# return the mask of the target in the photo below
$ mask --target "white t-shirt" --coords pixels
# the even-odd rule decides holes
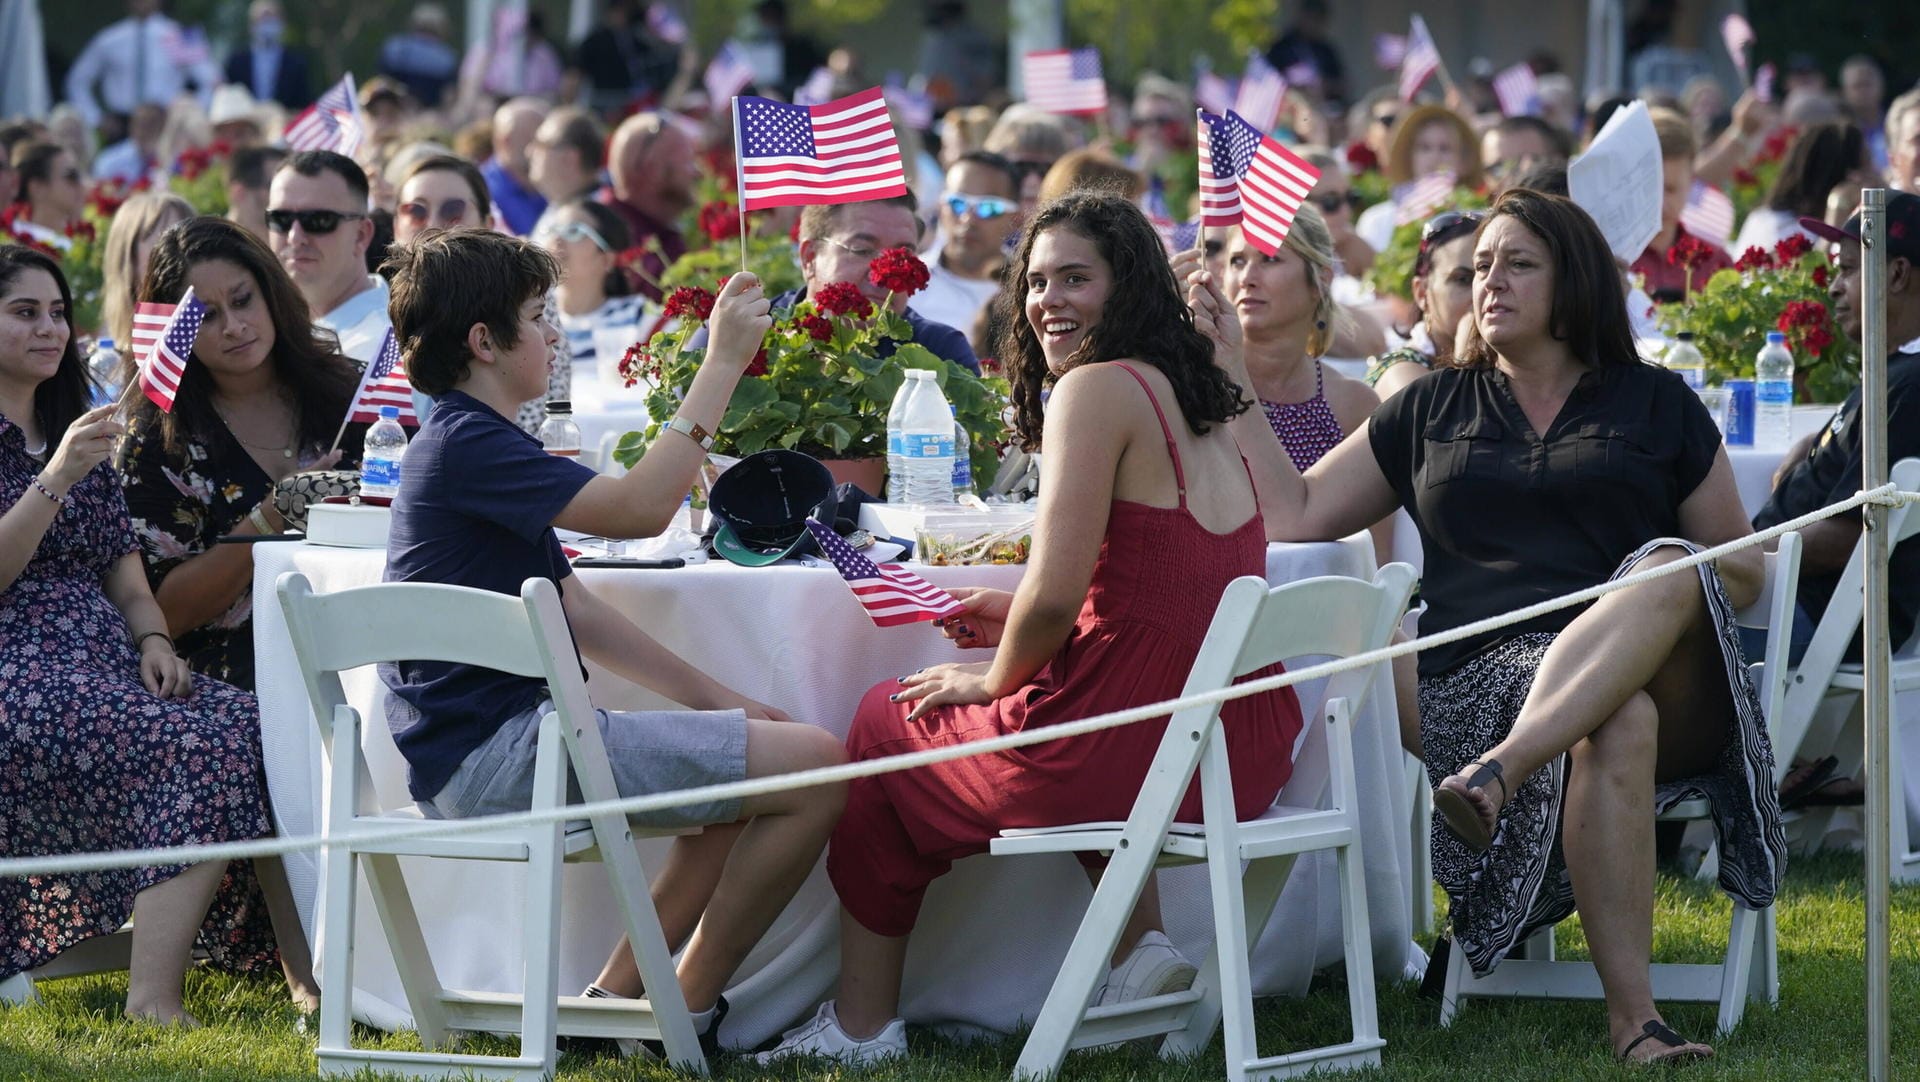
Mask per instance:
[[[953,327],[970,339],[980,312],[1000,290],[1000,283],[994,279],[979,280],[962,277],[944,267],[940,260],[940,245],[923,255],[929,272],[929,281],[925,290],[913,296],[912,308],[926,319]]]
[[[392,324],[388,313],[389,291],[387,282],[378,275],[367,275],[369,288],[353,295],[329,312],[316,316],[314,322],[317,327],[332,331],[338,336],[342,353],[356,363],[356,367],[362,370],[375,359]]]
[[[1781,240],[1793,235],[1802,235],[1815,244],[1816,251],[1824,246],[1821,240],[1799,226],[1797,216],[1790,211],[1760,207],[1751,211],[1743,223],[1738,236],[1727,251],[1737,258],[1749,247],[1758,247],[1769,251]]]

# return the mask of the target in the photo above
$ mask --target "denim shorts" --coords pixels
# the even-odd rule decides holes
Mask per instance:
[[[743,710],[622,712],[595,710],[617,792],[625,798],[742,780],[746,777],[747,720]],[[526,811],[531,807],[540,718],[553,707],[546,699],[505,722],[494,735],[468,755],[440,791],[419,807],[432,818],[458,818]],[[636,825],[675,828],[735,822],[740,818],[741,800],[736,799],[663,809],[629,817]],[[568,776],[568,803],[583,803],[584,797],[570,769]]]

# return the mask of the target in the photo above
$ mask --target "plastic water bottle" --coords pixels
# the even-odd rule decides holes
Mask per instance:
[[[1760,450],[1783,451],[1792,443],[1792,418],[1794,362],[1782,332],[1768,332],[1766,344],[1755,359],[1755,447]]]
[[[1680,332],[1665,354],[1664,363],[1666,368],[1680,376],[1689,386],[1697,391],[1705,386],[1704,358],[1694,343],[1695,336],[1693,332]]]
[[[954,418],[954,457],[952,471],[952,484],[955,501],[959,502],[975,494],[971,472],[970,455],[971,435],[957,419],[957,409],[949,402],[949,409]]]
[[[905,499],[908,504],[919,506],[950,505],[954,502],[953,476],[954,440],[954,414],[932,373],[923,371],[917,380],[915,389],[907,403],[902,421],[905,486]]]
[[[407,446],[407,435],[398,420],[398,406],[380,406],[380,419],[369,429],[365,438],[362,462],[360,491],[362,496],[392,499],[398,495],[401,487],[401,465]]]
[[[886,501],[893,504],[905,504],[905,461],[904,456],[905,440],[903,424],[907,403],[918,386],[918,381],[924,373],[919,369],[909,369],[904,372],[905,378],[890,405],[887,422],[887,439],[888,451]]]
[[[539,432],[539,437],[543,447],[549,454],[578,460],[581,453],[582,435],[577,423],[572,419],[570,400],[549,400],[545,405],[545,417]]]
[[[122,360],[121,354],[116,350],[114,339],[102,338],[87,358],[87,366],[95,386],[93,405],[104,405],[115,401],[122,389],[118,382],[119,370]]]

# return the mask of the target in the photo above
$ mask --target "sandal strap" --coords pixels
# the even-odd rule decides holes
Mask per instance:
[[[1498,781],[1502,789],[1502,803],[1504,804],[1510,800],[1510,791],[1503,775],[1503,766],[1496,758],[1486,760],[1476,760],[1472,765],[1476,765],[1480,768],[1466,780],[1468,788],[1484,788],[1488,781]]]
[[[1650,1039],[1655,1039],[1669,1047],[1682,1047],[1689,1043],[1685,1038],[1658,1020],[1649,1020],[1644,1024],[1641,1035],[1628,1044],[1620,1054],[1622,1059],[1628,1058],[1639,1045]]]

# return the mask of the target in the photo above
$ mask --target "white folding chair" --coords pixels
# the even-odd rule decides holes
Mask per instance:
[[[1295,1075],[1312,1070],[1377,1065],[1384,1042],[1378,1033],[1350,721],[1379,666],[1369,666],[1330,678],[1321,708],[1309,713],[1306,739],[1277,804],[1256,820],[1238,822],[1218,704],[1174,713],[1127,821],[1005,831],[990,846],[995,855],[1098,851],[1113,855],[1014,1070],[1016,1078],[1052,1076],[1071,1049],[1166,1033],[1162,1056],[1188,1056],[1205,1049],[1225,1013],[1227,1075],[1233,1082]],[[1390,563],[1371,582],[1345,577],[1314,578],[1274,588],[1250,575],[1228,585],[1182,694],[1222,689],[1243,675],[1284,660],[1320,656],[1347,657],[1386,645],[1415,583],[1411,567]],[[1353,1037],[1348,1042],[1264,1059],[1256,1054],[1249,956],[1300,853],[1326,849],[1337,853]],[[1215,943],[1193,989],[1122,1004],[1088,1008],[1133,907],[1157,865],[1206,863],[1214,911]],[[1204,823],[1174,823],[1174,817],[1197,771],[1200,778]]]
[[[1863,620],[1864,535],[1856,545],[1788,687],[1780,737],[1775,746],[1779,779],[1783,781],[1795,758],[1816,760],[1832,754],[1838,761],[1833,777],[1858,777],[1865,761],[1861,714],[1864,673],[1862,664],[1843,660]],[[1903,799],[1908,784],[1899,743],[1895,744],[1891,762],[1894,811],[1890,818],[1890,874],[1895,883],[1920,882],[1920,854],[1910,833]],[[1893,644],[1891,719],[1899,726],[1898,696],[1920,687],[1920,629],[1904,643]],[[1789,814],[1790,835],[1801,849],[1818,850],[1839,809],[1818,806]],[[1889,550],[1920,532],[1920,517],[1909,504],[1890,508],[1887,518]],[[1920,491],[1920,459],[1903,459],[1892,466],[1891,478],[1901,491]]]
[[[636,850],[634,828],[620,815],[597,815],[587,821],[499,827],[444,837],[387,838],[327,848],[322,867],[322,1002],[317,1057],[322,1075],[378,1071],[421,1077],[546,1078],[555,1069],[557,1035],[661,1039],[669,1060],[701,1075],[707,1069]],[[403,660],[454,662],[543,679],[555,708],[540,720],[532,810],[565,807],[569,766],[589,803],[618,797],[556,588],[549,580],[528,579],[518,597],[449,585],[389,583],[318,595],[300,573],[281,575],[276,586],[329,761],[322,836],[336,838],[420,828],[425,819],[413,808],[375,809],[371,777],[359,751],[362,719],[346,700],[338,674],[374,663]],[[400,867],[400,856],[519,862],[528,864],[523,995],[454,990],[440,984]],[[604,862],[649,995],[644,1001],[558,996],[561,863],[590,858]],[[432,1051],[417,1053],[351,1047],[356,885],[364,872],[423,1045]],[[454,1030],[520,1033],[518,1057],[455,1054],[445,1049]]]
[[[1654,998],[1667,1001],[1718,1003],[1718,1033],[1729,1033],[1737,1026],[1750,999],[1778,1004],[1776,917],[1773,908],[1749,909],[1735,901],[1725,956],[1719,963],[1656,963],[1650,966]],[[1592,962],[1555,960],[1553,928],[1537,931],[1489,975],[1474,976],[1461,949],[1450,950],[1440,1021],[1449,1026],[1470,997],[1515,997],[1561,999],[1599,999],[1605,997]],[[1786,696],[1788,652],[1802,543],[1798,532],[1780,537],[1776,553],[1766,553],[1766,572],[1758,599],[1735,613],[1740,626],[1767,629],[1767,644],[1761,661],[1749,665],[1771,734]],[[1663,821],[1689,822],[1712,819],[1710,802],[1699,798],[1681,802],[1659,817]]]

